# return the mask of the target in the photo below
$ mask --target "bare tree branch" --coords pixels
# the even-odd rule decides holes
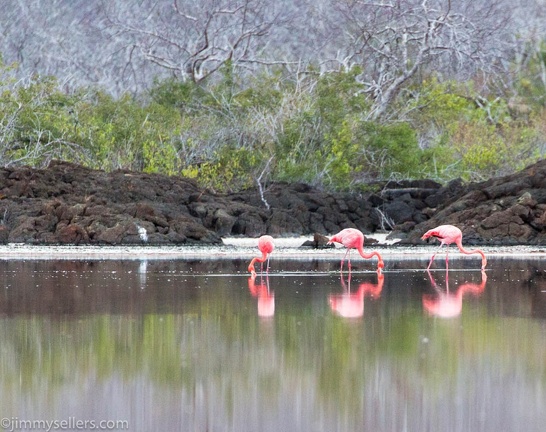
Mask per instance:
[[[415,0],[379,3],[372,1],[358,0],[346,2],[339,2],[333,7],[338,13],[335,18],[345,27],[345,44],[338,51],[338,57],[329,61],[332,66],[337,62],[344,70],[357,66],[361,68],[360,82],[364,85],[364,91],[374,101],[369,115],[369,119],[380,119],[387,115],[387,111],[406,82],[415,77],[418,72],[433,71],[439,72],[453,70],[471,75],[478,70],[491,70],[495,63],[496,45],[491,42],[500,31],[507,18],[498,5],[463,2],[457,4],[457,9],[450,0]]]
[[[169,9],[163,1],[161,5],[147,1],[142,2],[141,7],[154,11],[146,21],[141,19],[142,11],[127,15],[127,9],[111,6],[108,13],[109,21],[114,28],[125,34],[148,60],[170,71],[181,78],[199,82],[213,74],[229,61],[236,66],[243,62],[249,63],[262,61],[258,40],[267,36],[273,26],[279,25],[282,21],[282,13],[278,12],[265,0],[211,0],[200,2],[174,0]]]

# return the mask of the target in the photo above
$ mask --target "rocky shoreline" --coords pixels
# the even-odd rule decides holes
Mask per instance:
[[[457,179],[444,186],[429,180],[390,182],[380,185],[379,192],[357,193],[328,193],[304,184],[270,184],[262,191],[256,188],[230,194],[216,194],[199,187],[196,182],[185,178],[124,171],[104,172],[65,162],[52,161],[47,169],[34,169],[27,167],[0,167],[0,243],[98,245],[222,244],[222,237],[256,237],[266,233],[276,237],[327,235],[348,227],[356,227],[365,233],[390,232],[390,236],[403,239],[398,244],[422,244],[420,237],[427,230],[441,224],[452,224],[462,228],[465,243],[488,245],[546,245],[546,161],[541,161],[515,174],[478,183],[465,184]]]

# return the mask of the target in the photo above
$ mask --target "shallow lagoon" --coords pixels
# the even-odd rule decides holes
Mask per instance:
[[[431,273],[425,271],[432,248],[382,249],[387,269],[382,277],[373,272],[376,263],[353,257],[353,272],[340,274],[338,265],[344,251],[305,251],[280,246],[271,260],[270,274],[251,279],[245,270],[254,248],[234,245],[221,248],[64,248],[58,249],[13,247],[0,249],[0,281],[0,413],[12,430],[26,420],[109,421],[112,430],[273,431],[543,431],[546,414],[546,257],[537,248],[491,249],[487,272],[479,271],[479,259],[451,253],[448,273],[440,253]]]

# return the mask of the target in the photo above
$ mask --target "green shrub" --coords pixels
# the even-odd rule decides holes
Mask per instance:
[[[422,152],[418,145],[415,131],[406,123],[397,123],[385,125],[371,122],[361,124],[356,132],[356,139],[359,145],[358,165],[355,167],[365,179],[408,178],[420,178],[423,173],[421,164]]]
[[[59,91],[56,80],[49,78],[40,79],[34,78],[22,85],[4,87],[0,101],[0,136],[2,140],[2,145],[1,159],[4,164],[25,164],[33,166],[40,166],[45,164],[53,158],[71,160],[86,164],[90,161],[91,155],[74,138],[74,132],[77,126],[77,121],[73,109],[76,99]]]
[[[541,82],[537,74],[543,57],[537,56],[529,70],[520,77],[521,87],[518,104],[494,95],[478,95],[471,83],[441,82],[431,77],[399,94],[395,108],[405,115],[403,120],[380,123],[368,121],[369,100],[358,80],[359,71],[317,74],[312,70],[293,79],[280,69],[242,82],[228,63],[214,82],[181,82],[173,79],[159,82],[145,95],[113,97],[97,89],[79,89],[71,93],[62,92],[55,78],[34,78],[16,83],[11,78],[11,68],[0,63],[0,163],[42,166],[54,158],[81,163],[93,168],[111,170],[120,168],[171,175],[186,175],[217,191],[236,190],[260,182],[278,181],[305,182],[330,189],[346,190],[376,180],[432,177],[440,181],[458,177],[473,180],[512,172],[543,157],[546,149],[545,110],[540,98]]]
[[[155,103],[144,105],[127,95],[117,99],[105,94],[98,92],[81,100],[76,108],[79,121],[77,138],[85,148],[89,149],[94,156],[93,167],[108,170],[123,168],[139,171],[145,170],[149,172],[162,172],[166,174],[175,174],[177,166],[171,161],[157,161],[158,157],[164,158],[175,158],[176,151],[173,147],[171,136],[179,131],[179,115],[176,109]]]
[[[535,129],[522,125],[511,125],[505,128],[480,122],[459,123],[451,138],[453,150],[461,162],[459,172],[461,177],[468,180],[481,180],[510,173],[521,169],[537,160],[542,156],[543,152],[539,145],[540,137]]]

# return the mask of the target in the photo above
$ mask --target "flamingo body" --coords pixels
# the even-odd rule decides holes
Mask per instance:
[[[351,268],[350,253],[352,249],[356,249],[363,258],[368,259],[373,258],[375,255],[378,259],[378,263],[377,270],[380,271],[384,268],[384,263],[381,256],[378,252],[374,251],[370,253],[365,253],[363,249],[364,243],[364,235],[360,230],[352,228],[345,228],[330,238],[328,244],[335,242],[340,243],[347,248],[347,251],[341,262],[341,271],[343,268],[343,264],[346,257],[348,256],[348,267]]]
[[[460,229],[452,225],[441,225],[428,231],[421,237],[422,241],[431,237],[436,238],[440,241],[440,248],[444,245],[446,245],[446,267],[448,264],[448,249],[449,245],[455,243],[461,253],[469,255],[472,254],[480,254],[482,258],[482,265],[481,269],[483,270],[487,264],[487,260],[484,253],[480,249],[470,250],[465,249],[462,244],[462,233]],[[432,255],[427,270],[429,269],[438,251]]]
[[[256,257],[252,259],[248,267],[248,271],[252,274],[256,274],[254,266],[255,262],[260,262],[262,266],[262,272],[263,270],[263,262],[269,259],[270,254],[274,251],[274,239],[268,235],[263,235],[258,240],[258,247],[263,256],[259,257]],[[268,264],[266,270],[268,270]]]

